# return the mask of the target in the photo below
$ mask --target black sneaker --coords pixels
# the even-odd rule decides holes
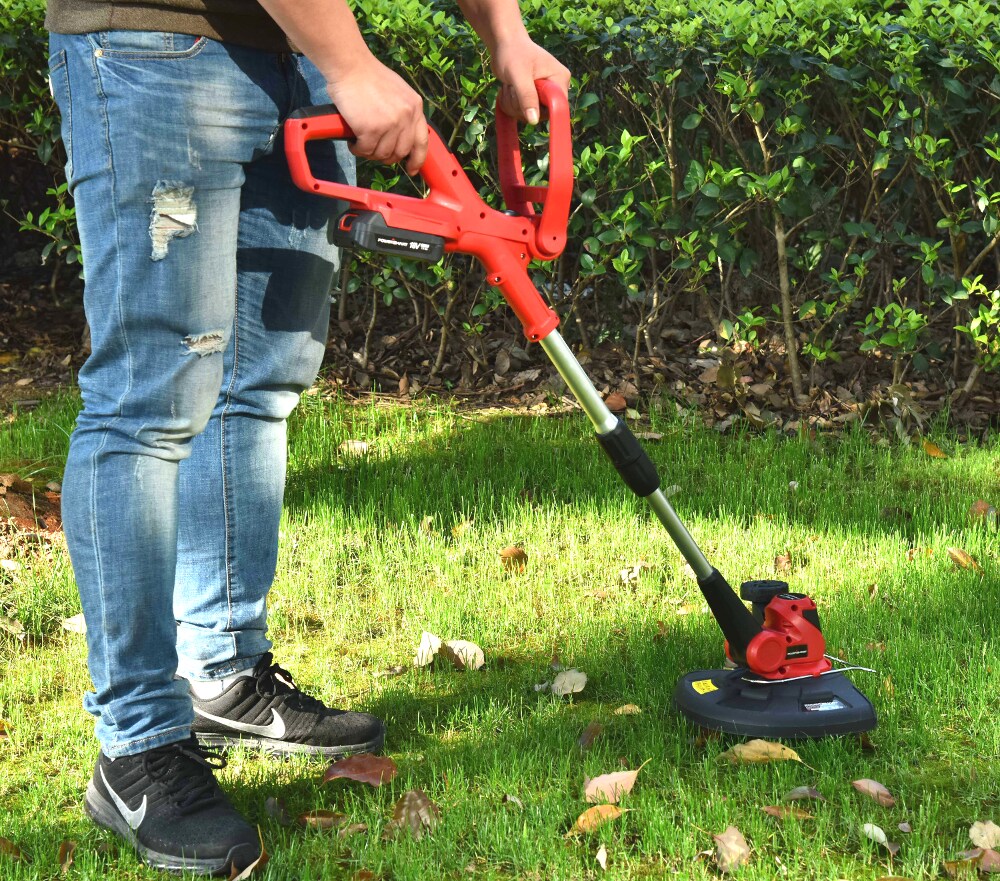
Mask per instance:
[[[328,757],[380,751],[384,741],[385,727],[379,719],[369,714],[332,709],[298,689],[289,673],[274,663],[271,654],[267,652],[249,676],[240,677],[216,698],[200,699],[192,695],[195,719],[192,731],[203,745],[217,747],[225,747],[242,743],[258,747],[272,754],[310,754]]]
[[[129,842],[148,865],[172,871],[193,871],[206,874],[228,873],[234,868],[241,871],[260,857],[259,835],[231,805],[215,780],[213,770],[226,764],[220,756],[204,751],[193,738],[153,749],[140,754],[111,760],[101,753],[86,791],[85,810],[97,825],[111,830]]]

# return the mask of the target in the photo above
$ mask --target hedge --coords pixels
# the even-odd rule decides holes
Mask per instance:
[[[534,270],[537,284],[560,310],[568,336],[585,349],[611,337],[626,342],[635,356],[655,354],[674,308],[691,305],[710,321],[723,341],[755,344],[770,330],[783,340],[793,385],[799,395],[824,364],[858,348],[892,360],[893,379],[945,364],[969,388],[981,371],[1000,370],[1000,36],[994,2],[936,0],[832,2],[825,0],[588,0],[524,0],[522,7],[534,37],[574,70],[573,112],[577,179],[569,247],[560,261]],[[492,164],[490,120],[494,86],[475,40],[454,6],[433,0],[358,0],[356,6],[370,45],[389,63],[405,73],[427,99],[428,113],[490,199],[498,190]],[[49,213],[33,209],[23,225],[51,236],[50,258],[76,259],[71,210],[60,184],[62,158],[44,76],[45,46],[38,0],[3,0],[5,22],[0,33],[0,138],[29,146],[52,172]],[[451,334],[477,335],[490,326],[500,302],[475,266],[459,256],[435,266],[358,255],[342,278],[341,318],[361,309],[400,309],[426,332],[439,334],[439,367]],[[374,186],[411,187],[390,169],[367,168]],[[544,154],[532,158],[532,179],[544,181]],[[527,134],[528,142],[543,143],[540,132]]]

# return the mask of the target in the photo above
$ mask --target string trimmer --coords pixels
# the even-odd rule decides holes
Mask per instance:
[[[549,140],[548,186],[527,186],[523,176],[517,122],[496,107],[496,126],[500,185],[507,211],[494,210],[483,201],[458,162],[434,130],[429,128],[429,150],[420,173],[429,190],[425,198],[375,191],[314,178],[307,159],[306,142],[316,139],[352,139],[353,133],[332,105],[296,111],[285,125],[286,149],[293,179],[302,190],[345,201],[348,206],[335,223],[335,239],[340,245],[436,262],[447,252],[473,254],[483,265],[488,283],[498,288],[522,324],[527,338],[542,347],[594,426],[600,444],[629,488],[649,505],[695,573],[701,590],[726,639],[726,652],[735,669],[699,670],[680,679],[674,697],[681,711],[700,725],[740,735],[779,737],[817,737],[870,730],[876,723],[874,708],[827,656],[816,605],[804,594],[790,593],[784,581],[753,581],[742,584],[741,597],[754,605],[751,613],[721,573],[710,564],[663,494],[655,467],[627,425],[610,411],[556,328],[560,321],[529,278],[530,261],[556,259],[565,247],[573,179],[571,139],[567,98],[551,82],[537,81],[538,97],[548,114]]]

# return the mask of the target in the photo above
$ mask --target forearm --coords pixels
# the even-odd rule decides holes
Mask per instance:
[[[523,22],[517,0],[458,0],[458,4],[464,16],[486,45],[491,55],[495,55],[497,44],[512,38],[527,38],[528,34]]]
[[[330,82],[342,80],[372,58],[371,53],[363,39],[353,12],[345,0],[259,0],[261,5],[283,30],[298,49],[310,59]]]

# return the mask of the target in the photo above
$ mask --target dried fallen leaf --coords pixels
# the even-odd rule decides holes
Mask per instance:
[[[338,760],[332,763],[327,770],[322,782],[326,783],[338,778],[342,778],[365,783],[377,787],[394,779],[398,773],[398,769],[394,761],[389,757],[366,754],[360,754]]]
[[[931,441],[924,439],[922,443],[923,451],[929,456],[933,458],[943,459],[947,459],[948,455],[939,447]]]
[[[256,860],[241,871],[234,862],[230,876],[229,881],[245,881],[259,869],[263,869],[269,860],[269,856],[264,846],[262,834],[259,826],[258,832],[260,843],[260,855]]]
[[[986,849],[981,856],[979,867],[981,873],[994,874],[1000,873],[1000,852],[993,849]]]
[[[485,655],[481,648],[474,643],[463,640],[450,640],[443,643],[439,650],[440,655],[451,661],[458,670],[478,670],[485,665]]]
[[[885,847],[890,853],[894,855],[898,853],[900,846],[893,842],[889,841],[885,833],[878,825],[868,823],[863,825],[862,830],[864,835],[871,840]]]
[[[640,715],[642,711],[637,705],[631,704],[625,704],[613,711],[613,715],[618,716]]]
[[[722,834],[713,836],[716,846],[715,859],[721,873],[728,873],[748,863],[750,856],[750,848],[741,832],[735,826],[729,826]]]
[[[349,819],[347,815],[342,813],[322,809],[303,813],[297,818],[299,825],[310,828],[323,830],[337,828],[344,826]]]
[[[344,440],[338,447],[338,452],[343,456],[347,458],[357,458],[366,455],[369,449],[368,443],[360,440]]]
[[[810,800],[827,801],[815,787],[801,786],[793,789],[783,796],[784,801]]]
[[[11,730],[11,726],[4,720],[0,719],[0,740],[9,736]]]
[[[643,572],[653,568],[650,564],[640,560],[631,566],[620,570],[620,578],[623,584],[627,586],[636,583]]]
[[[887,788],[877,781],[866,778],[852,781],[852,784],[856,790],[870,797],[884,807],[891,807],[895,805],[896,801]]]
[[[505,571],[510,572],[523,572],[525,568],[528,558],[526,553],[522,548],[515,546],[508,546],[501,550],[499,554]]]
[[[0,855],[9,857],[15,861],[31,862],[30,857],[13,842],[6,838],[0,836]]]
[[[577,819],[569,833],[590,833],[601,826],[622,816],[623,811],[615,805],[609,804],[601,804],[590,808],[583,812]]]
[[[586,752],[592,745],[598,736],[600,736],[604,729],[604,725],[595,721],[591,721],[586,727],[577,740],[577,743],[581,751]]]
[[[551,692],[560,697],[581,692],[584,688],[587,682],[587,677],[585,673],[577,669],[573,668],[568,670],[564,670],[557,674],[551,686]]]
[[[338,831],[338,837],[342,839],[356,834],[368,832],[368,825],[364,823],[353,823],[345,826]]]
[[[898,824],[897,828],[905,834],[910,834],[912,831],[912,827],[910,823],[904,821]]]
[[[608,856],[606,847],[602,842],[595,856],[596,861],[602,870],[606,871],[607,867],[607,860]]]
[[[998,518],[998,513],[997,508],[983,499],[979,499],[973,503],[968,512],[969,518],[975,520],[984,520],[996,525]]]
[[[77,847],[77,842],[73,840],[64,840],[60,845],[57,858],[60,866],[61,874],[65,875],[73,864],[75,851]]]
[[[608,395],[605,399],[605,405],[614,413],[619,413],[624,412],[627,408],[627,402],[624,396],[616,392],[615,392]]]
[[[413,663],[417,667],[424,667],[430,665],[433,661],[442,644],[442,640],[431,632],[423,631],[421,635],[421,639],[416,652]]]
[[[634,786],[638,775],[646,763],[642,764],[638,769],[604,774],[594,778],[585,778],[584,785],[585,800],[589,803],[617,803],[623,795],[630,793]]]
[[[519,809],[524,810],[524,804],[519,797],[509,794],[505,794],[501,800],[502,804],[515,804]]]
[[[774,562],[774,568],[776,573],[781,574],[790,572],[792,568],[792,559],[790,553],[786,553],[781,555],[776,556]]]
[[[735,745],[718,756],[719,760],[725,760],[733,764],[750,763],[758,763],[776,761],[802,761],[799,755],[792,749],[780,743],[758,739]]]
[[[440,822],[440,810],[422,790],[414,789],[404,793],[395,805],[392,818],[386,828],[382,838],[389,839],[404,831],[413,836],[416,840],[420,840],[426,831],[432,830]]]
[[[975,876],[980,868],[980,863],[983,853],[981,849],[962,853],[957,860],[949,861],[942,861],[946,874],[953,878],[965,878]]]
[[[974,570],[982,574],[983,570],[979,563],[965,551],[959,548],[952,547],[948,547],[947,550],[949,556],[954,563],[961,568]]]
[[[1000,847],[1000,827],[991,821],[976,821],[970,829],[970,838],[973,844],[977,847],[985,849],[992,849]]]
[[[81,613],[77,615],[63,619],[61,623],[64,630],[75,633],[82,634],[86,634],[87,630],[87,626],[83,614]]]
[[[764,806],[762,811],[780,820],[792,819],[801,820],[813,819],[815,817],[804,810],[791,806]]]

